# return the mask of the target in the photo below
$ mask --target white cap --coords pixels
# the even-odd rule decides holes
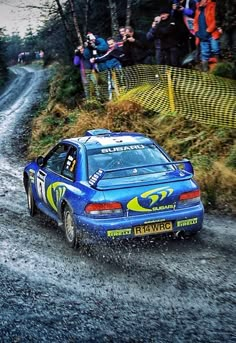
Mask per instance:
[[[92,33],[88,33],[87,36],[88,39],[92,40],[96,40],[96,38]]]

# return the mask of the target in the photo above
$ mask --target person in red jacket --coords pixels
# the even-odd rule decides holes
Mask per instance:
[[[213,55],[218,62],[219,58],[220,52],[220,42],[219,44],[220,32],[216,26],[216,20],[215,16],[216,8],[216,2],[211,0],[199,0],[196,6],[196,10],[194,20],[194,30],[196,37],[196,44],[200,44],[200,48],[202,68],[203,72],[208,70],[208,64],[209,60]]]

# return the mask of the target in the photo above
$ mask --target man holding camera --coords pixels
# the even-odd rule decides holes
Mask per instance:
[[[96,37],[94,34],[89,32],[86,37],[85,48],[86,48],[84,51],[84,56],[86,60],[90,60],[92,58],[96,58],[105,54],[109,48],[107,43],[104,39],[100,37]],[[99,72],[106,70],[106,64],[101,62],[99,65],[95,65],[94,68]]]
[[[172,6],[172,14],[178,26],[178,32],[179,50],[181,54],[181,60],[188,54],[192,52],[196,48],[195,43],[195,39],[193,27],[193,22],[196,8],[196,4],[195,0],[174,0]]]
[[[170,14],[170,7],[168,6],[160,9],[159,16],[155,17],[151,28],[147,34],[151,39],[151,37],[156,40],[159,44],[158,60],[158,64],[168,65],[175,66],[179,66],[179,58],[178,43],[177,34],[178,28],[174,19]]]
[[[83,45],[80,45],[75,49],[74,54],[73,64],[77,67],[79,68],[80,72],[81,79],[84,91],[84,95],[87,100],[89,97],[89,83],[91,79],[91,74],[93,66],[92,65],[90,61],[84,57],[84,53],[85,49]]]
[[[141,32],[135,32],[133,28],[130,26],[126,26],[125,29],[125,33],[123,37],[123,49],[124,53],[127,58],[127,62],[126,65],[142,64],[146,64],[151,63],[151,53],[150,49],[145,33]]]

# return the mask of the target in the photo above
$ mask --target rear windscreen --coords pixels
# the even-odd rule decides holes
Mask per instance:
[[[174,167],[170,165],[163,165],[155,166],[155,164],[164,164],[170,162],[167,158],[158,147],[153,144],[148,145],[138,144],[140,145],[135,145],[119,146],[113,147],[96,149],[88,151],[88,166],[89,176],[93,175],[98,169],[101,169],[107,171],[109,170],[114,172],[109,172],[105,174],[104,178],[125,177],[139,175],[143,175],[147,174],[164,172],[174,170]],[[125,168],[129,168],[126,170],[121,170]]]

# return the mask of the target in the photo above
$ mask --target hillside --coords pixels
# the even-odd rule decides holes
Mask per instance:
[[[127,99],[121,99],[104,103],[93,100],[85,102],[81,101],[80,88],[76,86],[78,80],[75,72],[68,67],[62,72],[61,66],[50,85],[49,99],[44,109],[37,114],[32,123],[32,135],[29,147],[29,159],[46,151],[62,137],[74,137],[82,135],[87,129],[98,128],[108,128],[115,131],[137,131],[148,135],[156,140],[169,154],[174,159],[190,158],[193,163],[195,170],[195,176],[201,187],[204,204],[207,211],[216,211],[221,213],[236,214],[236,129],[226,128],[205,124],[177,113],[163,114],[145,109],[141,105]]]

